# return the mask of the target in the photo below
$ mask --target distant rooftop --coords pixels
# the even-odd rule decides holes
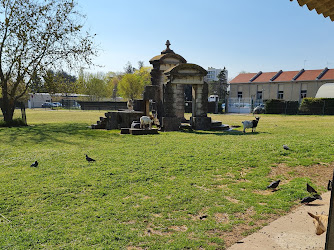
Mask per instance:
[[[277,82],[281,82],[304,81],[328,80],[334,80],[334,69],[324,68],[326,69],[312,70],[305,70],[303,69],[299,71],[283,71],[281,70],[277,72],[263,72],[261,71],[257,73],[244,73],[240,74],[230,81],[230,83],[254,83]]]

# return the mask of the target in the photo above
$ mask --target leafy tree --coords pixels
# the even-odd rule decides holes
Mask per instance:
[[[63,71],[59,71],[56,73],[56,77],[55,79],[57,83],[56,85],[58,88],[58,93],[76,93],[78,89],[78,87],[76,84],[77,77],[69,74],[67,72]]]
[[[138,75],[132,74],[125,74],[118,84],[118,91],[120,95],[124,98],[131,99],[139,98],[144,89],[143,86],[142,86]]]
[[[84,69],[80,69],[79,76],[75,84],[76,86],[80,87],[77,93],[80,93],[89,95],[89,99],[92,101],[97,100],[99,100],[104,97],[111,97],[113,93],[113,92],[109,87],[110,76],[109,78],[107,74],[101,72],[95,73],[87,73],[82,70]]]
[[[35,93],[41,92],[45,92],[44,91],[43,83],[41,77],[36,73],[38,72],[35,72],[32,77],[32,82],[30,88],[31,91]]]
[[[136,99],[141,98],[142,95],[144,90],[145,85],[151,84],[150,83],[150,77],[151,79],[150,72],[151,67],[143,67],[139,70],[138,70],[132,74],[125,74],[119,82],[118,85],[119,94],[124,98],[129,99]]]
[[[227,80],[228,73],[225,67],[224,68],[217,76],[218,80],[218,95],[221,100],[225,100],[227,94],[228,84],[228,78]]]
[[[106,97],[106,85],[104,81],[95,76],[91,75],[89,80],[87,81],[86,85],[86,89],[85,94],[89,95],[91,100],[98,100],[103,97]]]
[[[48,70],[43,77],[44,83],[42,87],[43,91],[51,94],[58,93],[74,93],[78,92],[79,88],[76,77],[71,75],[64,71],[60,71],[54,72],[52,70]]]
[[[212,94],[218,95],[220,100],[223,101],[225,100],[227,93],[228,86],[227,73],[228,73],[225,67],[224,68],[224,69],[220,71],[220,72],[217,77],[218,79],[218,81],[213,81],[209,83],[209,93]]]
[[[51,70],[47,70],[43,76],[44,83],[43,88],[44,92],[48,93],[53,94],[58,92],[56,84],[57,84],[57,81],[55,79],[55,73]]]
[[[144,67],[144,66],[139,69],[141,70],[138,70],[134,73],[138,75],[142,84],[143,85],[145,86],[150,84],[151,80],[151,74],[150,76],[151,67]]]
[[[0,84],[2,91],[2,105],[1,107],[5,122],[11,122],[13,117],[15,102],[25,95],[28,88],[32,86],[34,79],[36,80],[36,74],[44,74],[47,70],[57,66],[66,66],[70,68],[75,67],[83,63],[91,64],[91,57],[97,54],[93,46],[93,36],[87,33],[83,34],[81,21],[83,17],[76,9],[76,4],[74,0],[46,0],[42,1],[32,0],[0,0]]]
[[[122,75],[119,73],[110,72],[106,74],[109,79],[109,81],[107,83],[107,90],[108,96],[112,97],[113,100],[116,100],[117,95],[118,91],[118,85],[120,81],[121,80],[123,75]]]

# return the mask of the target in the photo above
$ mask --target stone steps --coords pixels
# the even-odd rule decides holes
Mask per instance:
[[[211,129],[209,130],[218,131],[226,131],[230,129],[230,126],[228,125],[221,124],[223,123],[219,121],[212,121],[211,124]]]
[[[100,117],[100,120],[96,122],[98,123],[91,125],[91,128],[94,129],[106,129],[107,119],[106,117]]]

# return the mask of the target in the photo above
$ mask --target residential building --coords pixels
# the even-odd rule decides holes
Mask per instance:
[[[210,67],[208,67],[208,73],[206,77],[206,80],[207,82],[218,81],[218,76],[221,71],[222,71],[222,69],[218,69]]]
[[[246,106],[245,113],[250,111],[256,105],[263,103],[263,100],[274,99],[279,99],[287,101],[297,101],[301,102],[304,97],[315,97],[318,90],[324,83],[334,83],[334,69],[325,68],[325,69],[312,70],[288,71],[268,72],[248,73],[240,74],[232,80],[230,82],[229,106],[230,112],[234,112],[233,106]]]

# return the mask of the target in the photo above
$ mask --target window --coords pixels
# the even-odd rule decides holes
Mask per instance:
[[[300,95],[301,99],[306,98],[307,94],[307,90],[301,90],[301,97]]]
[[[283,99],[283,93],[284,95],[283,91],[278,91],[278,95],[277,98],[279,99]]]
[[[238,91],[238,98],[241,99],[242,97],[242,92],[240,91]]]
[[[262,91],[257,91],[257,94],[256,99],[262,100]]]

